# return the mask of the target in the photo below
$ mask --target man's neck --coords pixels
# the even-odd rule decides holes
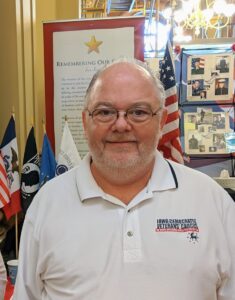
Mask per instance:
[[[154,164],[153,161],[147,168],[143,169],[139,169],[138,172],[133,172],[133,170],[124,170],[123,172],[117,171],[115,176],[109,172],[105,172],[104,168],[100,171],[92,162],[91,167],[91,171],[93,176],[97,183],[105,193],[109,194],[117,198],[124,203],[127,204],[146,186],[151,176]]]

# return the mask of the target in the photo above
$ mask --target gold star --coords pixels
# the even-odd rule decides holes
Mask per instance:
[[[96,51],[94,52],[99,53],[99,49],[97,48],[104,42],[100,41],[97,41],[95,37],[96,36],[92,36],[90,41],[85,43],[85,45],[89,47],[88,52],[88,54],[92,52],[92,51]]]

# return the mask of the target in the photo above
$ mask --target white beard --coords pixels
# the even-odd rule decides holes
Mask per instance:
[[[150,165],[153,164],[155,158],[156,148],[154,145],[157,145],[156,140],[158,143],[159,137],[157,137],[150,150],[150,147],[146,148],[144,144],[140,149],[136,149],[134,153],[127,154],[127,149],[119,149],[116,153],[107,151],[105,154],[99,151],[90,145],[90,152],[94,165],[99,172],[105,177],[109,180],[117,183],[118,184],[126,184],[134,178],[138,177],[149,168]]]

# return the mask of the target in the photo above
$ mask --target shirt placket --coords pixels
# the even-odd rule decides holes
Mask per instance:
[[[131,263],[140,262],[142,259],[141,241],[140,234],[140,226],[139,221],[138,210],[136,209],[126,209],[126,212],[123,221],[123,259],[125,263]]]

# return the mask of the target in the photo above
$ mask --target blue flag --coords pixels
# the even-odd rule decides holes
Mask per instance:
[[[53,152],[48,138],[46,134],[44,134],[43,144],[41,156],[40,175],[39,184],[41,188],[44,184],[55,176],[56,166],[56,162],[55,157]]]

